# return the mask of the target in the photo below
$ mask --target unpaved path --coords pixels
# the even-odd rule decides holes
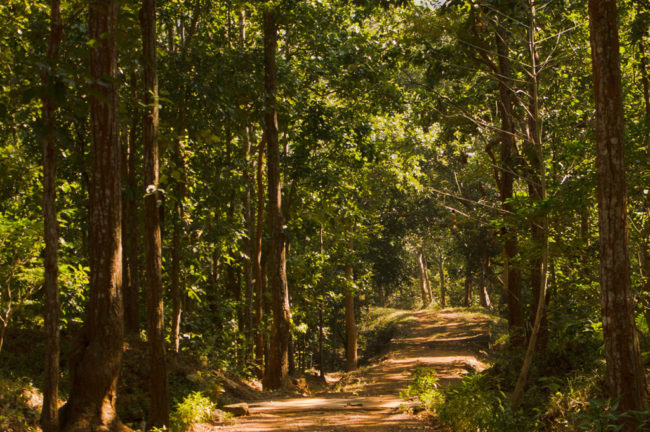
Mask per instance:
[[[380,361],[343,378],[346,385],[338,385],[344,391],[324,393],[311,397],[275,399],[250,404],[251,415],[237,419],[235,424],[224,426],[214,426],[197,429],[206,432],[220,431],[237,432],[375,432],[436,431],[435,426],[399,408],[413,403],[400,398],[399,393],[407,387],[411,378],[411,372],[417,367],[427,367],[435,369],[442,386],[460,378],[471,370],[483,370],[486,366],[480,359],[480,351],[487,349],[489,318],[483,315],[454,310],[445,310],[434,312],[426,311],[411,312],[411,317],[403,322],[399,337],[391,341],[390,352]]]

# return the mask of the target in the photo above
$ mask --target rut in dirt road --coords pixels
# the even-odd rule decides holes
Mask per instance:
[[[482,371],[487,365],[481,361],[481,351],[487,349],[489,339],[488,330],[490,317],[480,314],[448,309],[436,312],[426,311],[411,312],[403,323],[398,336],[391,342],[390,351],[380,362],[370,365],[344,377],[346,385],[338,385],[344,392],[330,392],[311,397],[269,400],[250,404],[250,416],[238,418],[235,424],[224,426],[206,426],[195,431],[288,432],[346,431],[371,432],[433,431],[437,428],[423,419],[405,412],[402,406],[414,403],[402,399],[399,395],[409,384],[412,371],[419,367],[435,368],[441,385],[447,385],[472,371]]]

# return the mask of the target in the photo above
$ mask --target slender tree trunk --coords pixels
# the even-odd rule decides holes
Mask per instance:
[[[527,147],[527,155],[532,169],[528,176],[529,180],[529,193],[537,202],[542,203],[546,198],[546,172],[542,141],[542,123],[539,105],[539,72],[536,33],[537,26],[536,15],[536,8],[534,0],[528,0],[527,5],[529,10],[528,43],[531,68],[529,88]],[[545,213],[532,217],[531,226],[531,236],[535,251],[530,261],[530,270],[533,299],[533,307],[531,313],[531,324],[534,330],[537,319],[537,314],[540,310],[542,314],[539,327],[539,342],[535,348],[539,350],[545,349],[547,341],[547,318],[546,313],[547,293],[546,286],[547,282],[548,256],[548,217]]]
[[[501,147],[500,151],[501,169],[499,189],[502,207],[507,214],[512,213],[513,209],[509,201],[513,197],[514,175],[514,164],[515,138],[514,115],[512,96],[512,75],[509,57],[508,48],[505,42],[505,32],[500,22],[495,33],[498,56],[498,63],[499,73],[498,82],[501,113]],[[505,240],[504,249],[504,278],[507,304],[508,308],[508,321],[513,345],[522,345],[524,341],[524,322],[521,298],[521,276],[518,267],[513,262],[518,252],[517,234],[513,227],[504,228],[502,234]]]
[[[346,329],[347,338],[346,355],[346,371],[354,371],[357,367],[357,330],[355,316],[355,308],[354,293],[352,289],[347,289],[345,297],[345,307]],[[351,282],[353,278],[353,266],[347,266],[346,271],[347,278]]]
[[[324,377],[325,373],[324,371],[325,367],[324,344],[324,324],[323,315],[324,301],[321,299],[319,302],[319,337],[318,341],[319,357],[319,373],[320,377]]]
[[[487,309],[492,309],[492,306],[488,291],[488,283],[490,263],[490,259],[487,253],[487,249],[484,249],[483,254],[482,261],[481,276],[479,290],[479,294],[480,302],[481,306]]]
[[[255,221],[255,215],[253,211],[251,202],[255,189],[255,181],[253,171],[253,164],[251,160],[251,151],[250,128],[246,124],[242,134],[242,140],[244,144],[244,161],[245,163],[244,174],[246,185],[243,195],[244,213],[245,224],[247,232],[247,237],[244,242],[244,250],[247,252],[248,258],[244,260],[245,294],[246,298],[245,303],[245,333],[246,347],[245,358],[248,363],[252,358],[254,345],[253,336],[253,310],[252,310],[254,283],[253,272],[253,262],[255,255],[255,236],[256,232]],[[242,9],[239,13],[240,40],[240,48],[243,54],[246,50],[246,11]]]
[[[444,269],[444,258],[440,250],[439,271],[440,294],[441,296],[441,308],[446,308],[446,287]]]
[[[44,432],[58,432],[59,428],[58,409],[58,387],[60,346],[59,339],[59,307],[58,274],[58,228],[56,206],[56,140],[54,131],[55,125],[55,102],[50,95],[50,91],[43,98],[42,119],[43,117],[44,135],[42,140],[43,154],[43,204],[45,249],[44,258],[44,282],[45,302],[44,319],[46,339],[46,350],[43,392],[43,406],[41,416],[41,425]],[[59,56],[59,49],[63,31],[60,0],[50,0],[50,32],[48,44],[47,57],[48,64],[42,75],[42,85],[50,86],[53,80],[49,68],[54,68]],[[4,334],[4,326],[0,338],[0,350]]]
[[[627,232],[626,194],[624,152],[624,129],[616,0],[589,0],[590,35],[596,114],[595,121],[596,129],[600,255],[601,304],[607,368],[607,380],[610,396],[614,399],[619,399],[619,410],[642,410],[646,397],[646,379],[634,322],[634,307],[630,284]],[[633,430],[635,425],[632,419],[624,423],[624,430]]]
[[[172,222],[172,241],[171,262],[170,283],[172,303],[172,322],[171,335],[174,352],[178,353],[180,349],[180,330],[183,308],[183,281],[181,273],[181,263],[183,258],[182,247],[184,208],[183,204],[186,191],[185,164],[180,141],[176,139],[173,158],[175,167],[182,173],[179,179],[176,180],[174,185],[176,197]],[[185,116],[181,114],[181,119]]]
[[[247,256],[244,260],[245,308],[245,337],[246,343],[245,358],[247,362],[251,360],[254,345],[253,336],[253,291],[254,287],[253,268],[253,262],[255,255],[255,236],[256,232],[254,212],[251,203],[252,194],[255,189],[255,184],[254,177],[251,171],[249,128],[245,127],[243,135],[245,151],[244,157],[245,163],[245,174],[246,186],[243,193],[244,215],[244,221],[247,233],[243,248],[247,252]]]
[[[469,256],[467,259],[465,271],[465,279],[464,284],[465,288],[464,305],[466,307],[470,307],[471,305],[473,295],[472,293],[473,283],[472,276],[472,272],[469,263]]]
[[[320,291],[320,297],[318,303],[319,311],[319,323],[318,321],[319,331],[318,347],[319,353],[319,371],[320,377],[324,377],[325,375],[324,336],[324,327],[323,310],[325,306],[324,293],[323,285],[319,285]],[[324,253],[324,246],[323,235],[324,231],[321,225],[319,234],[320,244],[320,253],[322,257]]]
[[[117,383],[122,359],[123,333],[121,216],[120,158],[117,63],[117,53],[115,40],[119,4],[114,0],[95,0],[89,4],[89,37],[96,42],[90,47],[90,60],[91,92],[89,93],[92,137],[92,175],[90,191],[90,285],[88,309],[82,333],[71,354],[70,365],[71,384],[69,398],[61,418],[61,431],[66,432],[96,432],[129,430],[119,420],[115,407]]]
[[[123,178],[126,183],[124,197],[122,222],[123,226],[122,238],[123,248],[123,294],[125,322],[125,335],[139,337],[139,297],[138,293],[139,285],[137,239],[138,241],[136,196],[138,192],[135,168],[136,152],[136,134],[138,119],[138,104],[136,87],[137,83],[137,74],[132,70],[130,79],[131,101],[131,113],[132,123],[128,132],[125,136],[125,143],[123,151]]]
[[[535,309],[532,329],[523,364],[514,390],[510,400],[512,407],[517,408],[521,400],[533,358],[535,350],[540,348],[537,343],[538,339],[545,342],[545,328],[546,316],[545,312],[548,275],[549,246],[548,241],[548,219],[545,214],[534,218],[532,224],[532,236],[535,247],[542,251],[541,257],[534,257],[531,261],[531,279]],[[542,144],[541,121],[539,112],[538,81],[539,77],[538,60],[536,45],[536,9],[534,0],[528,0],[530,22],[528,28],[529,50],[531,62],[531,82],[529,88],[530,105],[529,103],[528,140],[532,148],[528,153],[534,172],[532,177],[533,181],[529,186],[531,190],[531,194],[538,202],[543,202],[546,197],[546,176]]]
[[[280,170],[280,159],[276,102],[277,76],[276,58],[277,44],[277,27],[275,19],[275,11],[265,7],[263,14],[265,83],[265,124],[266,138],[268,145],[268,183],[269,209],[271,238],[269,250],[269,260],[273,317],[272,340],[268,369],[265,374],[263,382],[265,388],[273,389],[281,386],[288,379],[289,354],[290,310],[288,288],[286,276],[285,237],[283,225]]]
[[[145,246],[147,287],[146,292],[150,374],[149,378],[151,405],[147,423],[147,429],[165,427],[169,422],[169,399],[164,332],[164,316],[162,274],[162,244],[159,206],[163,206],[159,190],[159,151],[157,138],[159,118],[157,65],[156,52],[156,7],[155,0],[143,0],[140,16],[143,40],[144,94],[145,113],[143,121],[144,160],[146,193],[145,198]]]
[[[264,372],[264,348],[265,344],[264,339],[263,316],[264,304],[264,274],[262,266],[262,241],[264,221],[264,180],[263,176],[264,160],[264,149],[266,140],[264,135],[258,148],[257,173],[257,215],[255,241],[255,251],[253,265],[255,281],[255,362],[258,367],[258,376],[261,378]]]
[[[431,303],[432,299],[430,293],[430,287],[428,279],[428,273],[426,265],[426,257],[425,259],[423,248],[419,246],[418,251],[418,265],[420,276],[420,286],[422,301],[422,307],[425,308]]]

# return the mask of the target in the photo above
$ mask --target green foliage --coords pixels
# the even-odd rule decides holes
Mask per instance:
[[[34,398],[38,398],[38,391],[30,382],[24,379],[17,379],[0,375],[0,430],[10,432],[35,432],[41,429],[37,426],[38,422],[39,414]]]
[[[513,411],[510,406],[507,396],[487,375],[480,373],[464,377],[460,383],[456,383],[444,391],[445,403],[439,406],[437,411],[440,422],[455,431],[463,432],[484,431],[488,432],[513,431],[530,431],[535,430],[535,422],[525,416],[521,410]]]
[[[406,390],[400,395],[405,398],[417,397],[426,409],[435,413],[444,403],[445,398],[441,389],[439,388],[435,370],[426,368],[416,368],[412,373],[412,381]]]
[[[650,407],[646,407],[644,411],[619,411],[617,402],[612,403],[612,400],[593,399],[589,401],[587,411],[580,413],[577,417],[577,430],[581,431],[598,432],[615,432],[623,430],[625,422],[632,421],[635,426],[635,428],[626,430],[643,431],[650,429]]]
[[[215,409],[215,404],[207,397],[198,391],[189,394],[185,399],[177,404],[175,409],[171,416],[172,430],[181,432],[185,431],[193,424],[203,422],[210,420],[212,411]]]

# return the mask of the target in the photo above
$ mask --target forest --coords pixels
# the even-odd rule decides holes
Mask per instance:
[[[66,0],[3,0],[0,4],[0,432],[259,431],[650,431],[650,215],[650,3],[644,0]]]

